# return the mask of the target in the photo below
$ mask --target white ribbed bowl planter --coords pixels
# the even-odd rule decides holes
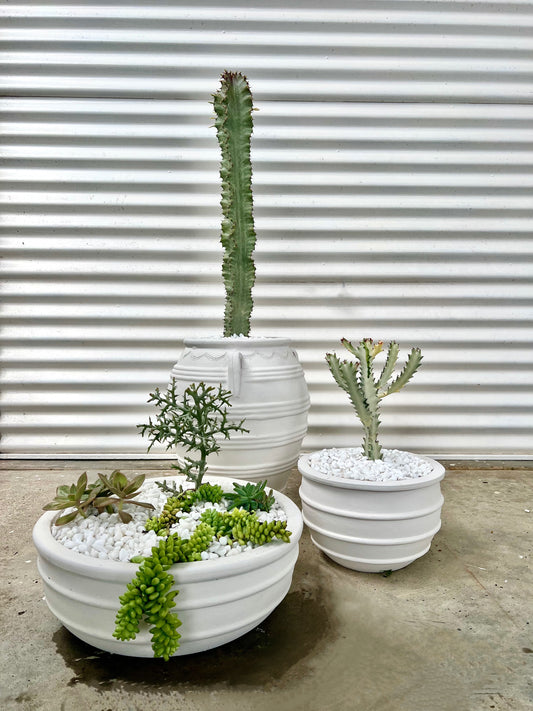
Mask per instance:
[[[215,475],[257,481],[267,479],[269,486],[282,491],[285,487],[290,471],[296,464],[303,439],[307,431],[307,415],[309,408],[309,397],[303,370],[296,353],[291,347],[289,339],[279,338],[200,338],[184,340],[185,348],[170,375],[177,380],[177,392],[182,393],[190,383],[221,384],[232,392],[231,418],[237,421],[244,418],[249,433],[234,433],[229,440],[221,439],[221,451],[208,459],[209,471]],[[177,449],[178,462],[182,464],[187,452]]]
[[[440,517],[443,501],[440,486],[445,470],[441,464],[426,457],[421,457],[432,463],[433,471],[427,476],[396,481],[362,481],[337,477],[328,478],[311,467],[308,454],[299,459],[298,468],[302,475],[302,482],[300,490],[304,521],[309,528],[314,544],[333,560],[344,567],[363,572],[379,572],[403,568],[426,553],[429,549],[433,537],[440,527]]]
[[[287,527],[292,533],[289,543],[274,541],[261,547],[228,558],[177,564],[170,569],[179,592],[174,610],[182,622],[180,645],[174,657],[204,651],[232,641],[250,631],[269,615],[284,598],[290,586],[299,548],[298,543],[302,530],[302,516],[296,505],[283,494],[274,491],[276,499],[287,513]],[[152,657],[151,638],[147,628],[141,631],[134,641],[119,641],[112,636],[116,614],[120,606],[119,598],[137,572],[138,564],[95,559],[68,549],[52,537],[51,526],[58,513],[51,511],[41,516],[33,529],[33,540],[38,552],[38,569],[44,583],[47,605],[58,620],[78,638],[104,651],[135,657]],[[208,476],[209,481],[230,490],[229,481]],[[163,477],[168,481],[177,477]]]

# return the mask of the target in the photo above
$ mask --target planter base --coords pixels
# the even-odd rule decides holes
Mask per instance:
[[[381,573],[398,570],[405,567],[429,551],[431,543],[414,557],[409,555],[406,558],[393,560],[388,559],[386,563],[387,567],[384,567],[385,562],[377,560],[368,560],[361,558],[354,559],[350,556],[343,556],[328,549],[322,545],[321,546],[312,534],[311,539],[316,546],[326,555],[332,560],[343,567],[360,572]]]

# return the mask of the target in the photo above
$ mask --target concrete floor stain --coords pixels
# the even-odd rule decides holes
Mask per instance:
[[[162,690],[229,687],[259,687],[280,686],[289,671],[292,681],[307,674],[306,664],[295,667],[328,638],[335,635],[333,625],[328,616],[328,608],[315,596],[318,591],[298,590],[289,594],[264,622],[247,634],[231,643],[206,652],[173,658],[168,661],[128,657],[102,652],[81,641],[62,627],[53,635],[57,650],[74,674],[68,686],[82,684],[102,690],[113,688]]]

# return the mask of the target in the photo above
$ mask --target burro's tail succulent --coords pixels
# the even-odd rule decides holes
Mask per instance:
[[[393,375],[399,353],[399,346],[395,341],[389,344],[385,363],[379,375],[374,373],[374,360],[383,348],[383,342],[374,343],[372,339],[363,339],[356,347],[344,337],[341,341],[345,348],[359,360],[355,362],[347,360],[341,361],[336,354],[328,353],[326,357],[329,367],[337,384],[348,393],[351,402],[364,428],[363,454],[370,459],[382,459],[382,448],[378,441],[378,432],[381,400],[386,396],[399,391],[411,378],[420,366],[422,355],[419,348],[413,348],[403,368],[393,380]]]
[[[224,325],[224,336],[241,335],[249,336],[250,317],[253,306],[251,291],[255,281],[255,268],[252,256],[256,240],[253,217],[252,172],[250,156],[250,142],[253,129],[252,112],[253,108],[252,95],[246,77],[239,73],[224,72],[221,77],[221,85],[217,93],[213,95],[217,136],[222,154],[220,172],[222,187],[221,204],[223,215],[221,231],[221,241],[225,251],[222,268],[222,272],[226,293]]]

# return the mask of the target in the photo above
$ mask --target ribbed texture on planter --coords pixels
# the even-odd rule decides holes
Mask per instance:
[[[229,558],[177,564],[170,569],[179,592],[174,609],[182,622],[180,645],[175,656],[205,651],[233,640],[251,630],[267,617],[283,599],[289,590],[299,548],[298,543],[302,530],[302,516],[293,501],[276,491],[276,498],[287,513],[287,527],[292,533],[289,543],[275,542]],[[69,550],[53,538],[50,528],[57,512],[46,512],[34,526],[33,539],[39,554],[38,569],[44,583],[47,604],[51,611],[65,627],[82,640],[102,650],[127,656],[152,657],[150,635],[146,627],[133,641],[119,641],[112,637],[116,614],[120,606],[119,599],[139,567],[132,563],[95,559]],[[225,481],[209,476],[209,481],[230,488]],[[168,481],[174,477],[164,477]]]
[[[230,440],[220,440],[221,451],[208,459],[209,469],[214,475],[236,477],[253,481],[267,479],[269,485],[281,491],[286,485],[290,471],[296,464],[307,428],[307,415],[309,408],[309,396],[302,367],[288,339],[277,338],[261,339],[204,338],[200,339],[184,339],[185,349],[170,373],[177,382],[177,391],[182,393],[191,382],[203,382],[216,385],[221,383],[233,393],[231,417],[236,420],[245,419],[244,425],[250,432],[233,435]],[[186,452],[177,449],[178,462],[182,462]]]
[[[444,467],[439,463],[424,457],[433,464],[433,471],[429,476],[398,481],[373,482],[339,478],[328,478],[313,469],[309,463],[309,455],[304,455],[299,459],[298,468],[302,475],[300,491],[304,521],[309,528],[314,544],[336,562],[345,567],[364,572],[377,572],[400,569],[423,555],[429,550],[433,536],[440,529],[443,500],[440,488],[440,482],[444,476]]]

